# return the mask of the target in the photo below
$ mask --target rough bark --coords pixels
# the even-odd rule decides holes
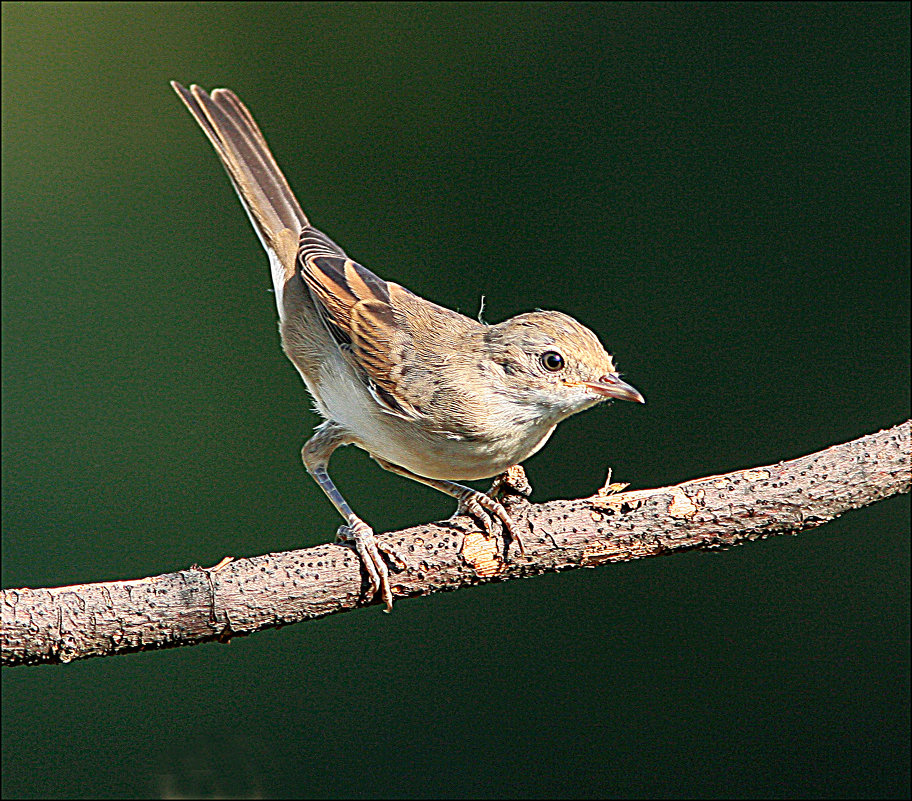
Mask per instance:
[[[494,486],[520,528],[526,548],[525,557],[496,537],[486,537],[468,520],[417,526],[379,536],[379,540],[398,555],[392,591],[399,598],[577,567],[589,567],[687,549],[728,547],[744,541],[816,527],[846,512],[910,490],[910,420],[898,426],[786,462],[691,480],[672,487],[624,492],[624,485],[609,485],[593,497],[534,505],[527,502],[528,487],[521,469],[515,468]],[[220,640],[372,604],[357,556],[347,546],[329,545],[235,560],[213,569],[194,568],[148,578],[54,588],[4,590],[2,602],[2,663],[6,665],[47,663]]]

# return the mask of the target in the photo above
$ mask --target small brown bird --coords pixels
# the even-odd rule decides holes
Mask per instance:
[[[486,325],[421,298],[400,285],[382,279],[347,256],[330,238],[309,224],[249,111],[229,89],[206,90],[171,83],[214,147],[269,258],[284,351],[300,373],[324,420],[302,450],[304,465],[348,523],[340,528],[340,538],[353,541],[367,571],[373,592],[380,592],[388,610],[393,605],[388,573],[371,528],[355,515],[326,472],[329,459],[336,448],[352,443],[367,451],[383,468],[438,489],[458,500],[461,508],[492,528],[491,516],[500,520],[522,551],[521,537],[503,506],[487,495],[454,481],[490,478],[536,453],[563,419],[610,398],[644,402],[641,393],[620,379],[611,357],[590,330],[563,313],[545,310],[522,314],[495,325]]]

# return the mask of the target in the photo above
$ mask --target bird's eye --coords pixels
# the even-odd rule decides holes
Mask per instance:
[[[554,351],[547,351],[540,358],[540,362],[546,371],[555,372],[562,370],[565,365],[564,358],[558,353]]]

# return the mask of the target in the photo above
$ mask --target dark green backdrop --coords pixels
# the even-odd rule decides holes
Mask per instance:
[[[252,108],[311,218],[371,269],[445,305],[474,314],[483,294],[490,322],[535,307],[563,309],[597,330],[649,404],[605,406],[568,421],[527,467],[538,500],[592,493],[612,465],[616,479],[647,487],[792,457],[895,424],[909,416],[909,5],[542,5],[8,4],[3,5],[3,586],[43,586],[134,577],[330,540],[339,520],[299,464],[298,449],[316,421],[300,381],[279,350],[265,258],[209,146],[167,85],[168,79],[234,88]],[[819,530],[718,553],[694,553],[402,601],[388,617],[375,608],[217,645],[3,672],[3,793],[11,796],[802,796],[909,795],[909,504],[906,496],[857,512]],[[364,454],[351,450],[334,458],[335,476],[356,509],[380,530],[448,516],[451,500],[377,469]]]

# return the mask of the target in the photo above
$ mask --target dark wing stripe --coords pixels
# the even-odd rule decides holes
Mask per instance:
[[[302,270],[302,274],[307,284],[322,297],[326,297],[326,306],[349,307],[358,301],[357,297],[352,291],[340,267],[344,264],[344,260],[334,257],[319,256],[308,260]]]
[[[357,296],[362,300],[375,299],[384,304],[389,304],[390,296],[387,282],[377,276],[372,272],[354,261],[348,260],[343,266],[346,272],[350,271],[354,274],[347,278],[347,282]],[[365,291],[372,297],[364,297]]]
[[[403,347],[402,336],[408,336],[391,301],[391,292],[403,291],[397,285],[388,283],[341,253],[327,253],[334,244],[327,236],[309,227],[301,232],[296,267],[320,314],[322,321],[346,358],[363,378],[380,406],[389,413],[411,419],[420,414],[412,404],[398,397],[396,380],[391,373],[392,362],[390,356],[392,349]]]
[[[328,283],[356,301],[376,300],[387,305],[391,301],[387,282],[352,260],[334,256],[315,256],[304,261],[299,257],[298,262],[303,276],[308,285]],[[323,294],[318,287],[317,291]]]
[[[343,266],[345,273],[345,279],[353,294],[363,301],[367,302],[373,300],[379,302],[388,308],[390,298],[387,283],[365,268],[351,260],[347,260]]]
[[[376,396],[388,407],[393,411],[404,416],[408,414],[403,406],[397,400],[394,395],[389,392],[375,381],[371,381],[370,386]]]
[[[341,348],[350,348],[352,344],[349,334],[335,323],[326,307],[316,299],[315,304],[319,315],[326,328],[332,337]]]
[[[357,306],[357,313],[353,322],[353,330],[364,324],[371,339],[387,339],[383,335],[388,332],[396,331],[398,327],[393,307],[387,303],[375,300],[365,300]]]

